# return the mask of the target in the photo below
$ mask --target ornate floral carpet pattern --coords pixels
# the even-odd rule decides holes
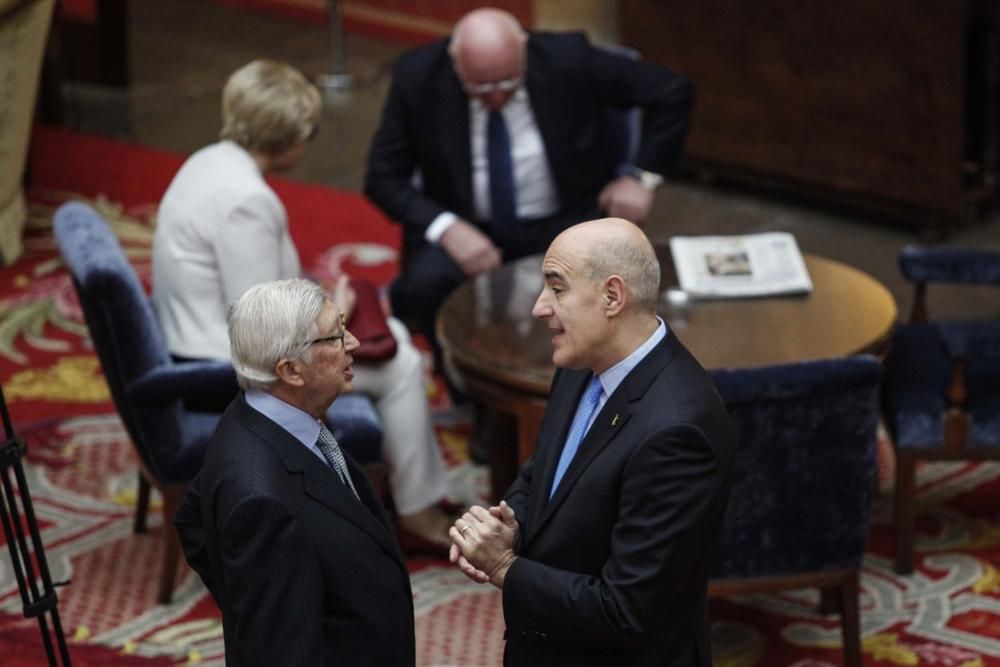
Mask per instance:
[[[60,131],[39,130],[34,139],[32,213],[25,257],[0,271],[0,378],[18,430],[28,443],[27,475],[54,580],[71,582],[59,590],[61,616],[76,665],[224,665],[219,614],[196,577],[184,568],[171,605],[153,604],[163,518],[154,511],[146,536],[131,533],[136,477],[135,458],[89,344],[70,280],[58,260],[50,230],[53,207],[69,197],[86,198],[111,221],[141,278],[149,278],[149,248],[156,202],[181,160],[178,156]],[[861,616],[866,665],[931,665],[977,667],[1000,664],[1000,465],[953,463],[920,469],[921,511],[918,521],[918,571],[909,578],[891,572],[891,507],[886,496],[879,498],[862,581]],[[816,590],[712,601],[715,662],[719,666],[780,665],[811,667],[842,664],[838,618],[818,614]],[[357,195],[281,181],[274,184],[287,204],[304,265],[323,277],[345,271],[383,283],[391,277],[399,240],[394,228]],[[414,559],[410,563],[417,618],[418,660],[421,665],[498,665],[504,627],[498,591],[471,583],[444,562]],[[428,377],[428,391],[456,497],[467,500],[485,495],[486,474],[467,461],[468,416],[451,408],[437,381]],[[20,601],[7,555],[0,556],[0,666],[45,664],[36,623],[21,617]]]

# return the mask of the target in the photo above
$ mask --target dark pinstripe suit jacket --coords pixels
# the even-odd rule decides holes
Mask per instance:
[[[412,596],[405,563],[379,503],[361,469],[348,459],[351,474],[363,502],[358,501],[332,470],[277,424],[250,407],[241,394],[227,409],[208,448],[202,470],[189,487],[175,520],[187,560],[202,578],[222,610],[227,665],[414,665],[415,656]]]

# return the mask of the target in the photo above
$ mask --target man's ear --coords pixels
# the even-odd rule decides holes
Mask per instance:
[[[305,385],[305,379],[302,375],[302,366],[298,361],[285,358],[279,361],[275,367],[275,372],[280,382],[292,386],[299,387]]]
[[[626,300],[626,291],[624,279],[617,275],[613,275],[606,279],[604,287],[605,311],[606,315],[611,316],[617,315],[622,311],[625,306]]]

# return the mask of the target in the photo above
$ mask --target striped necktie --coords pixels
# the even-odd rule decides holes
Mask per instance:
[[[345,458],[336,440],[333,435],[325,425],[321,425],[320,433],[317,441],[317,445],[331,467],[338,475],[343,483],[349,486],[356,498],[360,499],[349,472]]]

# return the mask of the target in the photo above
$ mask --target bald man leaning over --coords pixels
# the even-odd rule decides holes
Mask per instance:
[[[552,335],[556,371],[535,454],[524,466],[499,508],[472,507],[451,529],[453,558],[471,578],[502,588],[506,627],[506,665],[630,665],[711,666],[707,615],[707,575],[727,498],[735,438],[733,423],[705,371],[656,314],[660,270],[652,247],[640,229],[623,219],[583,222],[556,237],[542,262],[545,284],[532,313],[547,322]]]
[[[370,151],[364,191],[391,219],[402,224],[407,251],[401,274],[389,291],[395,315],[417,325],[428,339],[434,341],[434,317],[445,297],[467,278],[524,256],[543,252],[556,235],[573,224],[608,214],[643,224],[652,203],[654,188],[677,166],[688,125],[693,96],[689,80],[662,67],[590,45],[584,33],[526,32],[508,12],[482,7],[462,17],[450,37],[404,54],[396,64],[382,117]],[[633,165],[621,165],[621,150],[608,123],[610,109],[642,108],[642,131]]]

